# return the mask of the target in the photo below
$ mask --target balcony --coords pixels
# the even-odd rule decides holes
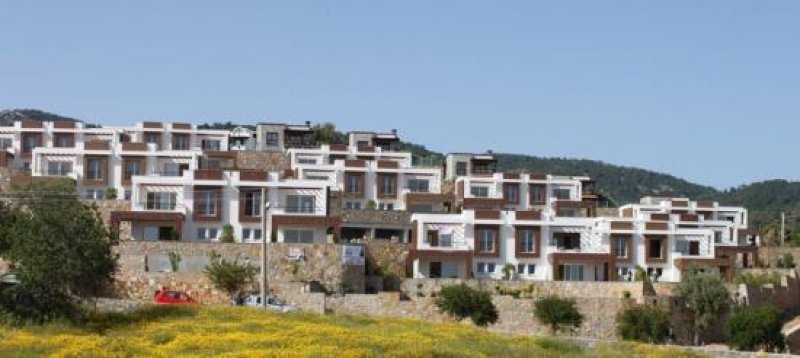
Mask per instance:
[[[195,180],[223,180],[223,171],[220,169],[201,169],[199,170],[195,170],[193,175]]]

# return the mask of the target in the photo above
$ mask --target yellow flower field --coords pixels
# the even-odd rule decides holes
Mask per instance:
[[[411,320],[340,316],[324,316],[302,313],[280,314],[239,307],[153,307],[130,314],[107,315],[93,320],[80,328],[64,324],[52,324],[41,327],[12,328],[0,326],[0,357],[18,357],[41,356],[64,357],[143,356],[154,357],[211,356],[251,357],[277,356],[284,357],[373,357],[377,356],[402,357],[560,357],[564,356],[653,357],[672,357],[687,356],[685,352],[634,344],[606,345],[588,353],[571,344],[553,340],[505,337],[489,333],[482,329],[456,324],[432,324]]]

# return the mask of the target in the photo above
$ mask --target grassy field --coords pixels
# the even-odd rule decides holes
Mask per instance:
[[[127,356],[224,356],[259,357],[268,356],[359,357],[392,356],[427,357],[431,356],[446,357],[472,356],[477,357],[673,357],[690,356],[683,352],[644,345],[623,343],[603,346],[588,353],[569,343],[547,339],[513,338],[496,335],[477,328],[456,324],[430,324],[414,320],[384,319],[343,316],[322,316],[304,313],[278,314],[247,308],[203,307],[162,307],[147,308],[131,314],[116,314],[100,316],[80,327],[67,324],[51,324],[40,327],[13,328],[0,326],[0,357],[30,357],[47,356],[70,357]]]

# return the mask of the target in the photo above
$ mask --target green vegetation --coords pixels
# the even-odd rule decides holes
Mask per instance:
[[[770,353],[776,349],[782,351],[785,345],[785,339],[781,332],[782,326],[779,310],[772,306],[760,306],[753,308],[745,308],[736,310],[726,323],[724,329],[727,336],[729,345],[734,349],[750,351],[763,350]]]
[[[223,356],[230,357],[300,356],[305,357],[377,357],[386,356],[409,357],[681,357],[699,357],[690,352],[635,343],[602,344],[590,351],[568,341],[497,335],[478,328],[457,324],[434,324],[408,319],[372,318],[360,316],[325,316],[303,313],[282,314],[245,307],[203,307],[155,306],[124,314],[119,313],[94,315],[81,325],[49,324],[42,327],[26,327],[19,329],[0,329],[0,357],[68,356],[77,357]]]
[[[744,273],[737,275],[734,279],[734,284],[743,284],[755,286],[760,286],[770,284],[778,287],[781,283],[781,275],[777,272],[771,272],[769,273]]]
[[[626,310],[619,313],[616,319],[617,323],[617,333],[620,338],[626,340],[630,340],[654,344],[665,343],[670,337],[671,329],[669,313],[661,308],[654,306],[638,306]]]
[[[794,256],[790,253],[785,253],[778,259],[776,264],[778,268],[795,268]]]
[[[110,287],[116,267],[116,260],[110,249],[115,243],[99,216],[95,208],[78,200],[72,183],[67,180],[53,180],[28,185],[15,193],[20,199],[12,204],[4,204],[0,216],[0,257],[14,264],[20,283],[0,291],[0,308],[5,314],[5,319],[16,323],[29,322],[40,323],[59,318],[77,319],[81,314],[78,305],[80,299],[91,300],[102,294]]]
[[[180,263],[182,260],[180,253],[172,251],[168,253],[168,257],[172,273],[173,272],[178,272],[180,267]]]
[[[560,330],[580,327],[583,321],[583,317],[577,310],[575,299],[566,299],[555,296],[549,296],[536,301],[534,305],[534,316],[543,324],[550,326],[552,333],[556,336]]]
[[[722,313],[726,311],[729,307],[731,299],[730,294],[722,281],[718,275],[709,273],[702,273],[691,267],[682,277],[682,281],[673,288],[673,294],[677,297],[681,298],[685,301],[686,307],[693,314],[693,325],[694,341],[695,345],[699,345],[699,338],[700,334],[716,322]]]
[[[498,313],[494,305],[491,300],[491,293],[477,290],[462,283],[462,284],[447,286],[443,287],[436,299],[436,304],[439,310],[457,319],[462,320],[469,317],[477,326],[485,326],[495,323],[498,319]]]
[[[227,223],[223,225],[220,240],[223,243],[234,243],[235,241],[234,229],[232,225],[228,223]]]
[[[205,268],[204,273],[209,279],[218,289],[227,293],[233,300],[243,290],[249,285],[255,281],[257,270],[251,263],[241,262],[237,259],[231,261],[223,258],[214,251],[210,256],[210,264]]]
[[[117,199],[118,196],[117,189],[112,187],[108,187],[105,191],[104,195],[104,199],[107,200],[113,200]]]

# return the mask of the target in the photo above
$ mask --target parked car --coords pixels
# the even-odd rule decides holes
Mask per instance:
[[[189,295],[182,291],[172,290],[165,290],[157,290],[154,295],[154,302],[157,304],[191,304],[196,303]]]
[[[267,296],[267,302],[266,307],[267,309],[279,312],[291,312],[296,311],[299,309],[294,306],[286,304],[277,298],[273,296]],[[238,302],[232,302],[232,304],[237,305],[241,305],[253,307],[262,307],[262,296],[259,294],[250,294],[240,298]]]

